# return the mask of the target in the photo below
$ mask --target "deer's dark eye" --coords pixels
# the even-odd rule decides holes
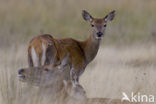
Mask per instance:
[[[95,27],[93,26],[95,25],[91,24],[92,27]]]
[[[108,25],[104,24],[104,28],[105,27]]]

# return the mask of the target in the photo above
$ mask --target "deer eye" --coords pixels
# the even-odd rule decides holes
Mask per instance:
[[[93,26],[95,25],[91,24],[92,27],[95,27]]]
[[[108,25],[104,24],[104,28],[105,27]]]

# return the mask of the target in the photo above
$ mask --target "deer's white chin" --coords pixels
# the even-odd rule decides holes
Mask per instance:
[[[25,76],[23,75],[18,75],[19,78],[25,78]]]
[[[102,36],[100,37],[96,36],[96,39],[100,40],[104,37]]]

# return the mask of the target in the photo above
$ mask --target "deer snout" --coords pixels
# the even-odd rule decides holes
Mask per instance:
[[[24,69],[19,69],[18,72],[18,77],[21,82],[23,79],[25,79],[25,75],[23,75],[24,71]]]
[[[100,37],[104,34],[101,32],[97,32],[97,36]]]
[[[24,69],[19,69],[18,72],[19,75],[23,73],[24,71]]]

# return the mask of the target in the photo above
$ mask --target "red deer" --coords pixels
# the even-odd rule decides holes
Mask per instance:
[[[71,69],[69,64],[67,64],[67,63],[69,56],[68,57],[66,56],[59,65],[51,64],[43,66],[36,67],[32,67],[24,68],[18,70],[19,78],[20,81],[25,82],[29,84],[34,85],[39,87],[41,91],[47,92],[55,97],[56,95],[60,97],[60,98],[57,99],[64,98],[61,100],[72,99],[73,99],[85,101],[86,99],[86,95],[85,91],[81,85],[80,84],[75,86],[74,87],[70,79],[70,69]]]
[[[110,13],[103,18],[95,18],[90,15],[87,11],[83,10],[82,13],[83,18],[88,22],[89,22],[92,28],[92,32],[88,39],[84,41],[80,41],[70,38],[62,39],[58,39],[54,38],[50,35],[46,34],[38,36],[32,39],[29,45],[28,50],[28,60],[29,66],[39,66],[48,64],[52,63],[56,63],[63,59],[63,57],[69,53],[70,55],[70,61],[71,69],[70,73],[73,84],[78,84],[79,80],[79,76],[84,72],[86,67],[95,57],[99,49],[99,47],[101,40],[104,35],[107,24],[108,21],[112,21],[114,19],[115,15],[115,11],[110,12]]]

